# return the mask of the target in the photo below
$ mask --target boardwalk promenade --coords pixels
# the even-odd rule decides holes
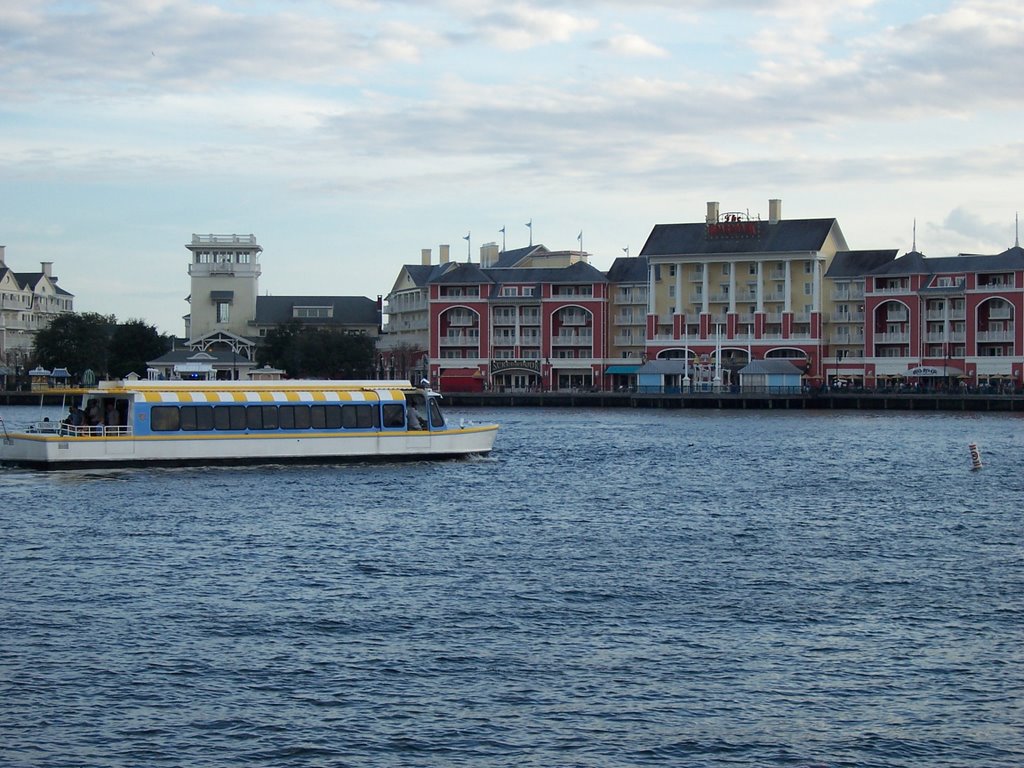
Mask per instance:
[[[445,404],[459,406],[516,407],[575,407],[685,409],[814,409],[837,410],[952,411],[1024,411],[1024,393],[1004,394],[881,392],[834,392],[816,391],[803,393],[762,391],[680,393],[674,392],[553,392],[537,393],[515,392],[445,393]]]

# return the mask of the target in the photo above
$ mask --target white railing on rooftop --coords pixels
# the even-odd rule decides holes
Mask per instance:
[[[226,245],[230,244],[257,245],[256,236],[252,234],[244,235],[240,235],[208,234],[204,235],[198,234],[192,234],[192,244],[204,244],[215,245],[222,244]]]

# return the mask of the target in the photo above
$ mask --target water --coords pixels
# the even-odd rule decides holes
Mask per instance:
[[[502,421],[496,452],[487,460],[366,466],[124,470],[45,474],[0,469],[4,501],[0,587],[0,763],[12,766],[811,766],[1018,766],[1024,763],[1024,564],[1020,510],[1024,422],[1018,415],[770,412],[656,412],[510,409],[454,412],[451,417]],[[970,442],[978,442],[986,467],[970,472]],[[7,423],[36,417],[37,409],[5,409]]]

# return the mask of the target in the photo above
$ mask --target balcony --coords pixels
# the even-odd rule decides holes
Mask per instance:
[[[473,315],[453,315],[449,314],[444,316],[446,319],[449,326],[459,326],[464,327],[477,325],[477,316]]]
[[[885,320],[888,322],[908,322],[908,312],[904,310],[902,311],[891,311],[887,312]]]
[[[428,307],[427,301],[422,298],[413,298],[395,297],[388,301],[387,305],[384,310],[384,314],[393,314],[417,311],[426,311]]]
[[[641,346],[645,343],[645,339],[642,337],[626,336],[618,335],[613,338],[613,345],[618,347],[629,346]]]
[[[563,314],[558,316],[560,323],[564,326],[585,326],[589,324],[590,316],[586,314],[578,313],[571,314]]]
[[[851,344],[862,345],[864,341],[864,333],[858,333],[854,334],[841,335],[833,334],[828,337],[828,343],[832,345],[844,345]]]
[[[965,332],[950,332],[947,337],[945,333],[940,331],[940,332],[925,333],[925,342],[928,343],[957,342],[962,343],[966,340]]]
[[[648,299],[646,290],[640,291],[624,291],[620,290],[616,295],[615,303],[619,305],[646,305]]]
[[[830,322],[841,323],[863,323],[865,316],[863,312],[849,312],[845,313],[831,313],[828,318]]]
[[[993,331],[977,332],[976,337],[977,343],[998,342],[1014,342],[1015,332],[1012,330],[1006,330],[1004,331]],[[964,341],[963,334],[960,334],[960,341]]]
[[[593,336],[567,335],[560,334],[552,337],[552,346],[593,346]]]
[[[874,334],[874,342],[877,344],[908,344],[910,341],[910,333],[906,332],[884,332]]]
[[[831,293],[830,297],[832,301],[840,302],[849,301],[860,301],[864,299],[864,292],[863,287],[859,289],[851,289],[846,291],[834,290]]]
[[[479,343],[479,334],[450,334],[439,339],[442,346],[477,346]]]

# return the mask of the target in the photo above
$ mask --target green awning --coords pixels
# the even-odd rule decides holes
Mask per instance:
[[[638,365],[614,365],[607,367],[605,374],[635,374],[640,366]]]

